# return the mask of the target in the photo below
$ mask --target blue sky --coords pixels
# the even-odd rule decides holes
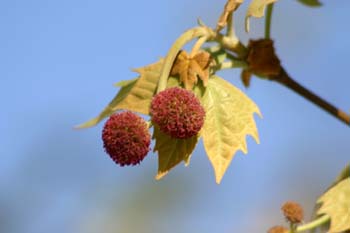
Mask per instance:
[[[179,166],[161,181],[153,180],[157,167],[157,155],[149,154],[140,167],[122,168],[115,165],[103,151],[100,136],[102,124],[90,129],[79,131],[73,130],[73,126],[95,116],[118,91],[112,84],[118,81],[136,77],[130,69],[151,63],[164,56],[172,43],[185,29],[195,26],[197,16],[213,27],[225,1],[184,1],[130,1],[122,2],[107,0],[96,1],[90,0],[32,1],[12,0],[0,2],[0,103],[2,107],[0,118],[0,153],[2,157],[0,164],[0,232],[20,233],[65,232],[93,233],[138,232],[263,232],[272,225],[283,223],[279,208],[285,200],[299,201],[310,214],[314,201],[349,161],[350,129],[296,94],[272,82],[254,79],[251,88],[245,90],[239,80],[239,71],[226,71],[219,74],[243,90],[259,105],[264,119],[256,118],[261,140],[260,146],[248,138],[248,155],[237,154],[219,186],[215,184],[213,171],[200,144],[196,150],[189,167]],[[323,8],[311,9],[302,6],[295,1],[281,1],[274,8],[272,35],[283,64],[291,75],[302,84],[346,111],[350,111],[349,80],[347,76],[350,33],[344,25],[350,20],[348,12],[350,1],[324,1]],[[252,20],[250,35],[244,32],[243,19],[247,3],[240,8],[236,18],[237,35],[245,42],[250,38],[258,38],[263,35],[263,20]]]

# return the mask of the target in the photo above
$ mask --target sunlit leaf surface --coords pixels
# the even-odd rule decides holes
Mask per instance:
[[[336,185],[324,194],[317,202],[322,204],[319,210],[318,209],[318,214],[328,214],[331,218],[331,223],[329,231],[331,233],[336,233],[345,231],[350,229],[350,178],[348,178],[343,180]]]
[[[105,118],[109,116],[118,110],[128,110],[139,113],[148,115],[150,106],[151,100],[156,90],[163,62],[163,60],[157,61],[159,62],[140,68],[134,70],[140,74],[139,78],[131,80],[118,82],[115,86],[120,86],[121,88],[117,94],[113,99],[97,117],[92,119],[89,121],[78,126],[78,128],[84,128],[91,127],[95,125]]]
[[[257,130],[253,115],[256,113],[260,115],[260,112],[256,104],[238,89],[220,77],[214,76],[209,79],[207,89],[202,99],[203,105],[206,111],[206,119],[201,134],[203,138],[205,150],[214,168],[217,183],[219,183],[237,151],[240,150],[247,154],[246,136],[251,135],[259,144],[259,139]]]

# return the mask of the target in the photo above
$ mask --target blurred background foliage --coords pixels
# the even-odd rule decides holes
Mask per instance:
[[[82,233],[185,232],[263,232],[271,226],[284,221],[280,213],[280,204],[289,199],[300,202],[310,216],[315,199],[323,192],[349,160],[350,143],[350,129],[290,91],[267,81],[253,79],[251,88],[245,91],[259,106],[264,117],[257,120],[261,141],[260,146],[248,138],[249,155],[238,153],[220,185],[215,184],[213,172],[200,143],[188,168],[179,166],[160,181],[153,180],[157,167],[157,155],[150,153],[141,166],[126,168],[117,167],[103,151],[100,132],[103,124],[87,130],[77,131],[71,127],[96,115],[117,91],[112,84],[118,81],[132,78],[136,75],[129,69],[146,65],[165,55],[173,41],[186,29],[194,26],[198,16],[208,24],[214,26],[225,2],[204,0],[198,1],[136,1],[88,0],[34,1],[13,0],[0,2],[0,103],[2,107],[0,118],[0,232],[12,233],[77,232]],[[348,12],[350,2],[346,0],[324,1],[323,8],[313,9],[307,8],[294,1],[280,1],[275,6],[272,29],[277,51],[292,77],[341,108],[350,109],[348,66],[350,31],[343,25],[350,20]],[[243,4],[236,17],[237,34],[245,42],[249,39],[263,36],[263,20],[252,19],[250,35],[244,32],[244,14],[247,4]],[[238,70],[221,72],[222,76],[243,90]]]

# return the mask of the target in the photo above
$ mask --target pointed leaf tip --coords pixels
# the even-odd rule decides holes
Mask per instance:
[[[209,79],[207,89],[202,99],[203,105],[206,111],[206,119],[201,133],[203,138],[204,146],[210,161],[214,169],[217,184],[221,182],[222,178],[231,162],[236,152],[240,150],[247,154],[246,136],[251,135],[259,144],[259,138],[258,133],[254,119],[254,112],[261,116],[259,109],[256,104],[245,95],[245,94],[225,80],[216,76],[214,76]]]
[[[158,180],[164,177],[170,170],[183,161],[185,162],[185,166],[189,165],[190,158],[193,151],[198,141],[198,137],[196,136],[186,139],[180,139],[172,138],[160,131],[158,127],[154,126],[153,138],[156,142],[155,141],[154,151],[158,153],[158,172],[155,179]]]
[[[113,86],[118,87],[124,87],[132,83],[138,79],[136,78],[129,80],[123,80],[113,84]]]
[[[260,18],[264,16],[266,6],[273,3],[277,1],[278,0],[252,0],[247,10],[245,18],[245,28],[246,32],[249,32],[250,27],[250,23],[249,18],[252,17]]]
[[[118,110],[127,110],[147,115],[149,114],[149,107],[153,96],[156,90],[157,85],[163,63],[163,59],[153,64],[141,68],[135,69],[140,75],[139,77],[131,80],[122,81],[115,84],[114,85],[121,88],[117,94],[113,99],[98,116],[76,127],[78,128],[86,128],[94,126],[102,120],[107,117],[108,117]]]

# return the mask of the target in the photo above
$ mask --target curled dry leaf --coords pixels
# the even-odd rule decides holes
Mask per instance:
[[[278,0],[252,0],[247,10],[245,20],[245,28],[246,32],[249,32],[250,23],[249,22],[249,18],[253,16],[254,17],[260,18],[264,16],[265,11],[265,7],[270,4],[275,2]]]
[[[244,86],[245,86],[247,89],[250,85],[252,74],[249,70],[245,69],[243,69],[241,73],[241,81],[242,81]]]
[[[248,53],[247,61],[248,65],[248,71],[255,74],[262,76],[275,76],[279,74],[281,70],[280,61],[275,53],[275,50],[273,45],[273,41],[269,39],[260,39],[258,40],[250,40],[248,47],[249,52]]]
[[[228,18],[230,14],[231,13],[237,9],[243,2],[243,0],[228,0],[226,4],[225,5],[224,10],[221,15],[217,23],[216,31],[219,31],[223,29],[227,24]]]
[[[209,69],[211,65],[212,61],[209,53],[204,51],[199,52],[192,57],[190,57],[186,51],[182,50],[179,53],[175,61],[170,74],[172,76],[179,75],[180,81],[182,83],[184,83],[185,88],[188,90],[192,90],[194,86],[198,81],[198,76],[202,81],[204,86],[206,86],[209,78]]]

